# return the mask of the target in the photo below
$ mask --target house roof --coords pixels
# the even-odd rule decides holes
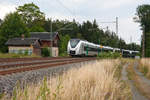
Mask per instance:
[[[46,40],[50,41],[54,40],[57,35],[58,35],[59,38],[58,32],[52,32],[54,33],[48,32],[32,32],[30,33],[32,38],[39,38],[41,40]]]
[[[9,39],[6,43],[6,45],[11,46],[27,46],[34,45],[34,43],[38,40],[40,39],[36,38],[11,38],[13,39]]]

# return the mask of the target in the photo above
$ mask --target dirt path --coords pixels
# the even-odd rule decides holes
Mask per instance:
[[[134,70],[136,73],[141,79],[144,83],[149,85],[150,87],[150,80],[146,78],[143,74],[144,73],[139,72],[139,70],[137,70],[138,64],[138,62],[135,62],[134,66]]]
[[[122,74],[122,80],[123,80],[129,83],[129,85],[130,85],[133,97],[132,100],[149,100],[141,94],[136,88],[134,85],[132,80],[128,80],[127,73],[126,68],[127,70],[128,64],[127,64],[123,67]]]

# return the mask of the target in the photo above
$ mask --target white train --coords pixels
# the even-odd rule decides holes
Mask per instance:
[[[127,57],[135,57],[137,53],[139,53],[138,51],[124,50],[125,49],[120,50],[119,48],[114,48],[107,46],[103,46],[92,43],[89,42],[84,40],[78,39],[71,39],[68,43],[67,51],[70,56],[95,56],[97,55],[101,52],[118,52],[122,53],[122,56]]]

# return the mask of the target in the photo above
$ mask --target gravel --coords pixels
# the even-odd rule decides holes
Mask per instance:
[[[77,63],[64,65],[60,66],[50,67],[51,68],[46,68],[30,71],[19,73],[17,73],[9,75],[4,76],[0,76],[0,94],[3,93],[5,93],[9,95],[7,96],[11,96],[14,88],[18,83],[19,81],[19,85],[22,89],[26,84],[31,84],[31,83],[35,84],[39,82],[43,79],[43,77],[47,76],[49,78],[53,77],[59,74],[61,74],[66,71],[72,68],[79,68],[85,64],[89,63],[93,63],[96,61],[89,61],[87,62]]]

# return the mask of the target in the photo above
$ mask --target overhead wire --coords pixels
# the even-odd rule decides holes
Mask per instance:
[[[75,13],[74,13],[67,7],[59,0],[56,0],[59,4],[69,12],[74,18],[75,19],[76,15],[75,17]],[[63,30],[72,25],[73,24],[75,23],[71,23],[71,24],[66,25],[63,27],[57,30],[58,31]]]

